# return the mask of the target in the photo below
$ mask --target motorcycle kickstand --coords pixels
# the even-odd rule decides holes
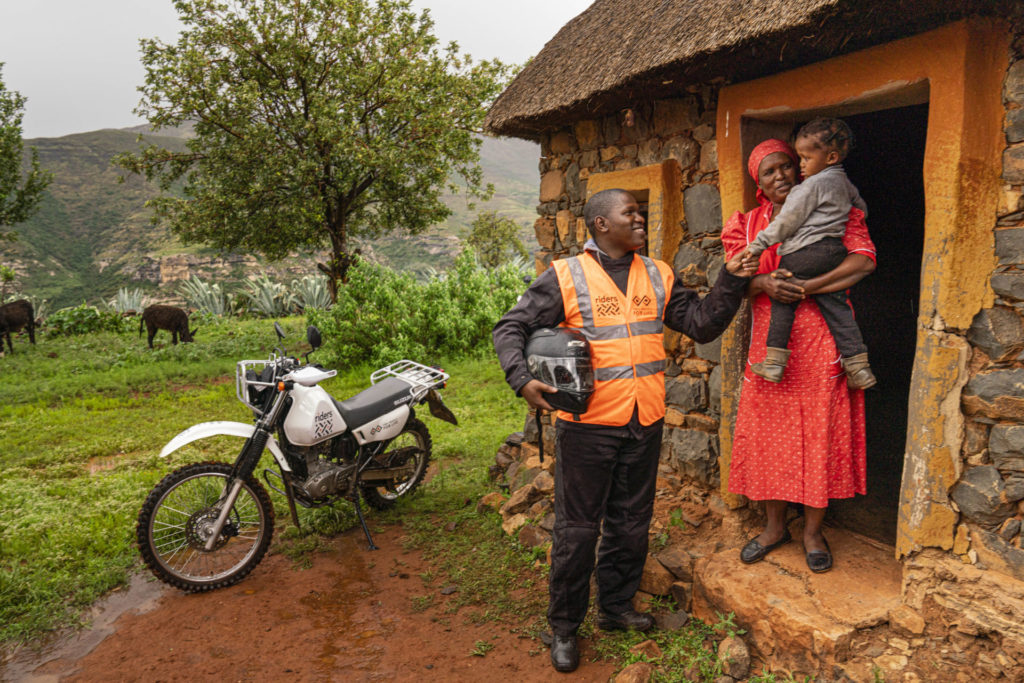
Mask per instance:
[[[360,488],[357,484],[355,487],[355,493],[353,501],[359,521],[365,534],[369,544],[369,550],[378,550],[379,548],[375,545],[370,532],[366,523],[364,517],[361,507],[360,498]]]

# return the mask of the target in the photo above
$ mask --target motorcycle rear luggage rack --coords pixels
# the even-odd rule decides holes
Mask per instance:
[[[374,371],[371,375],[371,382],[375,384],[388,377],[396,377],[410,384],[412,388],[412,394],[416,401],[432,389],[442,387],[449,378],[449,374],[439,369],[423,365],[410,360],[402,360]]]

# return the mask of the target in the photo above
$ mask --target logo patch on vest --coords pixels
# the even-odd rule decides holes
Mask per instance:
[[[637,317],[646,318],[651,317],[653,318],[656,314],[654,303],[647,295],[635,295],[632,299],[632,309]]]
[[[621,314],[618,297],[612,296],[599,296],[595,298],[595,303],[598,314],[605,316],[616,316]]]

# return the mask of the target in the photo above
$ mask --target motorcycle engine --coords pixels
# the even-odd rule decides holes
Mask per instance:
[[[355,468],[355,464],[341,465],[321,460],[317,461],[309,465],[310,476],[300,485],[311,498],[315,499],[338,493],[347,485]]]
[[[348,484],[355,469],[355,463],[350,461],[334,462],[326,459],[330,450],[329,441],[317,446],[306,448],[292,448],[294,454],[304,458],[307,474],[306,480],[296,484],[310,499],[317,499],[341,492]]]

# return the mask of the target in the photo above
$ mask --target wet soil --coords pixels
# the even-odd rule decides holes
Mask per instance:
[[[192,681],[196,680],[387,681],[544,681],[556,676],[550,665],[548,649],[540,640],[522,633],[539,615],[529,615],[525,621],[474,621],[480,611],[465,607],[452,613],[440,582],[425,583],[421,575],[434,569],[418,551],[403,551],[403,530],[398,525],[374,532],[379,551],[369,551],[359,528],[328,540],[326,549],[309,555],[313,565],[303,570],[282,554],[271,554],[240,584],[208,594],[184,594],[141,574],[94,609],[90,629],[63,637],[44,650],[16,652],[0,665],[0,681]],[[613,662],[597,661],[588,640],[581,640],[581,669],[564,680],[607,681],[617,669]],[[419,611],[415,598],[433,594],[432,607]]]

